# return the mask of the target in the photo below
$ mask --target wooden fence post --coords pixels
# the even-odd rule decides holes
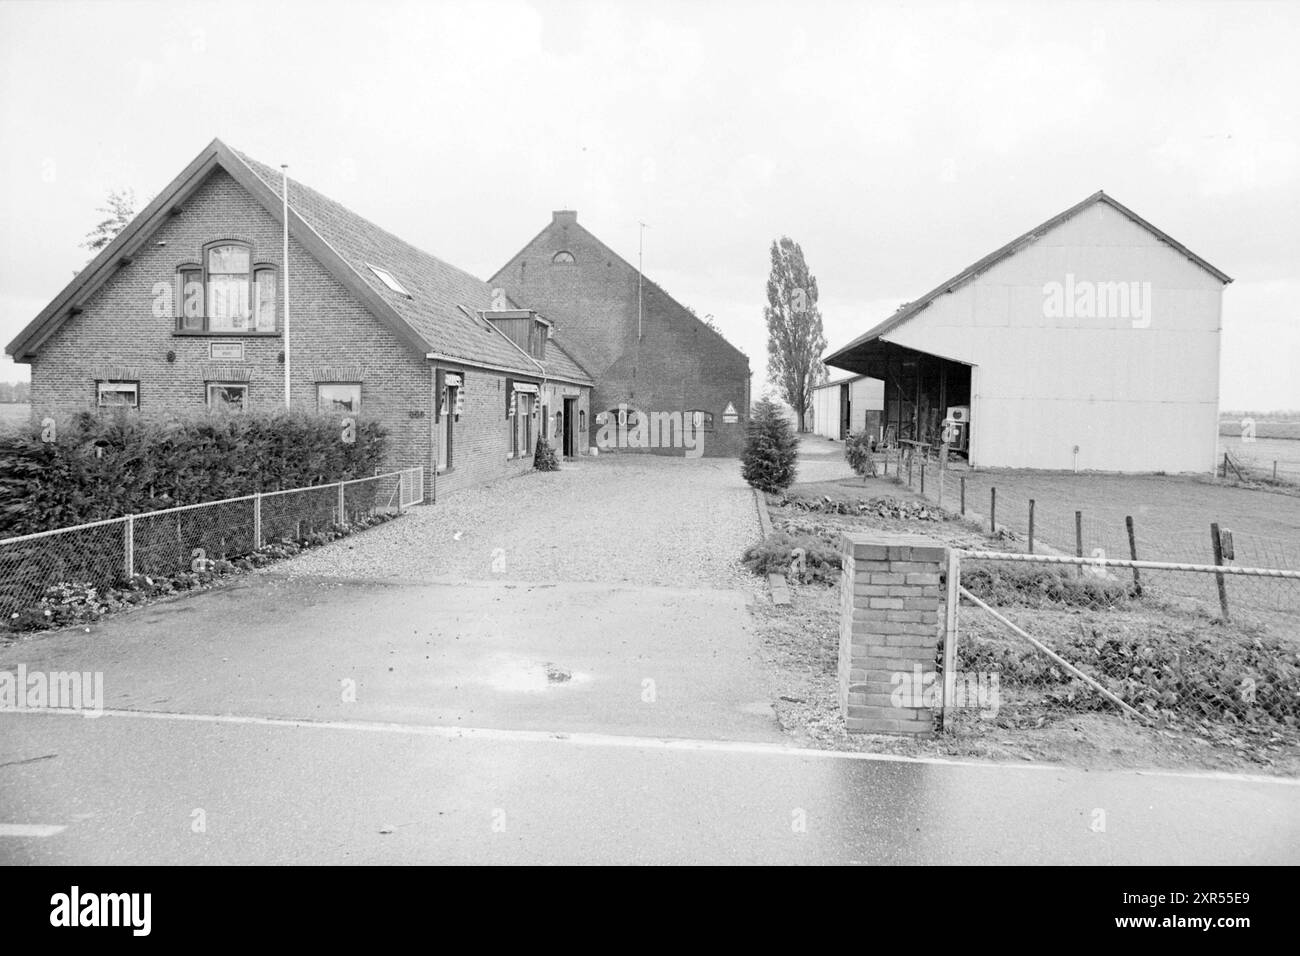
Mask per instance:
[[[1075,518],[1076,542],[1076,556],[1082,559],[1083,555],[1082,520],[1082,511],[1075,511]],[[1083,569],[1081,565],[1076,568],[1077,576],[1082,576]]]
[[[1223,574],[1215,573],[1222,618],[1224,622],[1229,621],[1229,610],[1228,597],[1226,589],[1226,580]],[[1220,529],[1218,523],[1211,523],[1211,534],[1214,562],[1216,566],[1223,566],[1223,556]]]
[[[964,475],[960,477],[960,513],[964,516],[966,512],[966,478]]]
[[[990,488],[990,533],[996,533],[996,487]]]
[[[1134,527],[1134,522],[1132,516],[1126,516],[1125,521],[1128,539],[1131,560],[1135,562],[1138,560]],[[1139,570],[1136,566],[1132,570],[1134,583],[1135,595],[1140,597],[1142,593]]]
[[[1028,510],[1028,550],[1030,554],[1034,553],[1035,508],[1035,499],[1029,499]]]

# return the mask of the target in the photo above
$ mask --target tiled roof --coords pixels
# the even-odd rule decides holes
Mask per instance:
[[[482,363],[536,376],[540,374],[536,366],[477,313],[492,308],[491,285],[417,248],[293,178],[289,179],[289,203],[293,211],[336,251],[434,352],[470,363]],[[548,376],[589,383],[592,377],[553,339],[544,365]],[[280,199],[283,180],[280,171],[239,151],[233,151]],[[409,298],[390,289],[368,266],[372,265],[385,269],[411,294]]]

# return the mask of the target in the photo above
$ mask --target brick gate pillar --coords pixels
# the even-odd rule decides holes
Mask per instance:
[[[841,710],[849,732],[928,734],[934,729],[930,703],[941,699],[942,683],[936,672],[936,656],[942,637],[939,613],[943,595],[939,575],[946,562],[947,548],[927,536],[873,531],[847,533],[841,536],[842,563],[839,680]]]

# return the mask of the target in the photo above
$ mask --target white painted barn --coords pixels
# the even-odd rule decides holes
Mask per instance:
[[[837,440],[844,440],[849,433],[856,433],[870,428],[874,434],[880,415],[870,414],[883,412],[883,381],[862,376],[840,376],[812,389],[812,431],[820,436]]]
[[[1222,292],[1231,278],[1106,194],[1100,191],[978,261],[824,359],[827,365],[884,381],[883,426],[897,437],[936,443],[950,408],[967,409],[969,459],[973,466],[1146,472],[1205,472],[1213,470],[1216,456]]]

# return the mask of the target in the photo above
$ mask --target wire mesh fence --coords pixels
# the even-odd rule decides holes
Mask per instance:
[[[109,582],[122,578],[126,572],[127,519],[117,518],[48,532],[16,537],[0,541],[0,611],[5,617],[37,601],[50,588],[61,582]]]
[[[944,718],[946,729],[969,728],[971,721],[991,718],[1002,727],[1039,727],[1059,716],[1099,711],[1124,714],[1162,726],[1191,728],[1204,735],[1276,748],[1300,746],[1300,572],[1282,569],[986,552],[961,552],[956,582],[962,601],[946,637],[944,662],[952,666],[955,685],[973,674],[996,689],[997,704],[990,709],[986,691],[979,709],[964,707],[961,693],[954,693]]]
[[[59,586],[72,583],[105,588],[136,575],[164,576],[177,571],[202,567],[204,562],[234,559],[275,541],[299,541],[334,527],[352,525],[369,515],[398,512],[423,500],[423,468],[415,468],[351,481],[265,493],[138,514],[56,530],[0,540],[0,613],[7,617],[33,605]]]

